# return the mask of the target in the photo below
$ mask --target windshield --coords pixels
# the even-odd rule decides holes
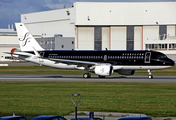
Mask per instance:
[[[159,55],[158,54],[157,59],[163,59],[168,57],[165,55]]]

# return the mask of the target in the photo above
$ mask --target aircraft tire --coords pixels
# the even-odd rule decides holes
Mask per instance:
[[[153,79],[153,75],[149,75],[148,77],[149,79]]]
[[[103,76],[99,75],[99,78],[105,78],[105,76]]]
[[[83,73],[83,78],[86,78],[84,79],[89,78],[91,77],[91,74],[89,73],[85,73],[84,75]]]
[[[86,78],[84,79],[88,78],[88,74],[86,72],[84,75],[83,73],[83,78]]]
[[[88,74],[88,78],[91,78],[91,74],[89,72]]]

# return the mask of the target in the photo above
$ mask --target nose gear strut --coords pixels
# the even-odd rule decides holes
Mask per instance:
[[[153,70],[148,70],[148,78],[151,79],[153,78],[152,71]]]

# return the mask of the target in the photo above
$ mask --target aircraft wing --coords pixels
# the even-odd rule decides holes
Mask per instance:
[[[49,59],[56,62],[56,64],[59,63],[64,63],[70,65],[77,65],[81,67],[90,66],[92,66],[97,64],[99,63],[94,62],[82,61],[74,60],[60,59],[55,59],[51,58]]]
[[[51,58],[49,59],[56,62],[56,64],[59,63],[64,63],[70,65],[78,65],[80,67],[90,67],[95,65],[99,65],[106,64],[108,63],[99,63],[95,62],[83,61],[74,60],[60,59],[55,59]],[[118,70],[123,68],[124,67],[115,65],[114,67],[113,65],[114,70]]]

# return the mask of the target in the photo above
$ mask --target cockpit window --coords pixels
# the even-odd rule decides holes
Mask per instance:
[[[168,57],[165,55],[159,55],[158,54],[157,59],[163,59]]]

